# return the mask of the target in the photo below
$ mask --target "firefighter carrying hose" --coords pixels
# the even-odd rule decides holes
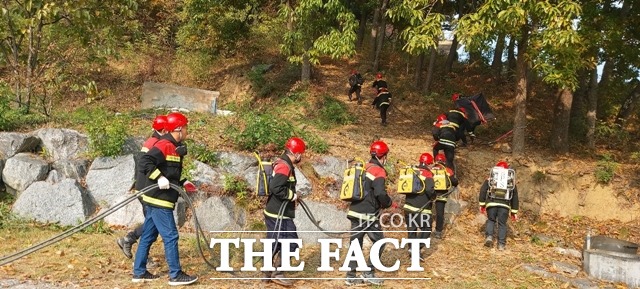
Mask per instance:
[[[433,192],[434,183],[433,176],[429,167],[433,164],[433,156],[428,153],[424,153],[419,156],[418,174],[424,178],[424,186],[420,192],[407,194],[403,208],[405,211],[405,217],[409,239],[426,239],[430,238],[432,230],[432,212],[431,210],[434,191]],[[419,251],[427,246],[421,243]],[[420,254],[420,260],[424,260],[421,253]]]
[[[446,166],[445,167],[446,159],[442,153],[435,156],[435,162],[431,167],[432,177],[434,181],[435,203],[435,213],[434,217],[436,225],[435,227],[434,238],[438,239],[442,239],[443,236],[445,208],[448,197],[452,191],[456,189],[458,185],[458,181],[452,169]]]

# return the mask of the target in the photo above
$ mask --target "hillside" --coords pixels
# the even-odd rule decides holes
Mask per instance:
[[[384,277],[431,277],[429,281],[388,281],[383,288],[570,288],[574,284],[544,278],[523,269],[526,264],[536,264],[553,271],[552,262],[557,260],[580,266],[580,259],[558,254],[554,246],[580,250],[584,234],[590,227],[597,233],[639,243],[640,239],[637,164],[630,159],[617,157],[627,152],[602,148],[597,152],[588,152],[576,144],[572,154],[558,156],[545,148],[546,140],[537,137],[548,131],[550,124],[541,120],[552,116],[543,98],[532,98],[530,105],[531,120],[529,146],[526,156],[515,158],[508,152],[508,139],[495,145],[487,144],[509,130],[512,117],[510,102],[511,87],[507,82],[493,80],[471,71],[462,71],[456,76],[438,76],[433,89],[436,93],[426,96],[411,87],[401,63],[388,67],[385,73],[394,97],[394,108],[390,111],[389,126],[381,127],[378,112],[366,104],[373,98],[369,86],[374,73],[363,70],[367,80],[363,94],[367,99],[363,105],[347,101],[346,79],[351,67],[361,67],[356,62],[348,63],[328,60],[315,69],[316,80],[306,91],[305,104],[287,104],[293,115],[312,113],[324,95],[332,96],[345,104],[350,115],[356,118],[353,123],[322,130],[312,124],[301,122],[296,125],[316,134],[329,144],[328,154],[345,158],[366,157],[369,143],[380,137],[391,147],[390,162],[414,163],[421,153],[431,151],[430,124],[437,114],[449,108],[451,92],[458,91],[467,94],[483,91],[494,108],[499,120],[477,130],[478,139],[468,147],[458,149],[456,161],[460,172],[460,198],[470,204],[447,230],[443,241],[436,243],[427,260],[425,273],[382,273]],[[4,278],[50,282],[60,285],[101,288],[165,288],[164,282],[135,286],[130,281],[131,261],[123,258],[115,245],[114,238],[124,233],[116,230],[111,234],[78,234],[41,252],[0,268]],[[499,160],[507,160],[516,168],[522,201],[521,220],[511,224],[507,252],[483,248],[477,201],[478,190],[488,171]],[[246,72],[254,63],[238,61],[212,68],[211,78],[201,82],[172,80],[180,84],[221,91],[223,107],[249,102],[261,109],[282,105],[279,95],[256,99]],[[131,76],[130,67],[113,64],[103,85],[112,85],[110,89],[117,95],[87,106],[104,106],[119,112],[137,109],[139,89],[143,80],[163,81],[163,71],[153,75],[144,75],[130,82],[124,81]],[[192,288],[278,288],[255,281],[213,282],[205,278],[230,276],[207,268],[199,258],[190,232],[182,232],[181,260],[187,272],[201,275],[201,281]],[[31,225],[27,228],[10,226],[0,229],[1,255],[12,252],[60,232],[51,226]],[[192,133],[192,138],[217,150],[236,149],[227,139],[225,127],[236,123],[235,119],[211,119],[205,116],[195,116],[214,126]],[[619,163],[612,184],[604,185],[596,183],[595,169],[603,153],[612,154]],[[274,90],[296,91],[297,87],[284,63],[276,61],[275,68],[264,76],[275,84]],[[342,288],[342,280],[327,281],[301,281],[297,288]],[[156,272],[166,272],[162,248],[157,244],[150,255],[160,264]],[[341,277],[342,273],[318,273],[306,271],[292,275],[298,277]],[[303,259],[312,264],[318,263],[316,249],[302,251]],[[85,106],[82,98],[70,99],[64,109],[69,111]],[[385,258],[398,258],[405,263],[409,258],[403,250],[391,250]],[[137,117],[133,131],[141,131],[148,119]],[[319,154],[310,151],[301,165],[303,168]],[[317,190],[310,197],[322,201],[326,196]],[[403,197],[394,194],[393,199],[401,202]],[[393,237],[404,237],[398,233],[389,233]],[[547,236],[549,240],[540,241],[540,236]],[[582,271],[577,277],[585,277]],[[600,286],[612,285],[602,282]]]

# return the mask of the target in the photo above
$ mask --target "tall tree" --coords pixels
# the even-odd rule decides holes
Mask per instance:
[[[136,9],[136,2],[132,0],[123,1],[109,0],[101,1],[93,0],[74,2],[59,0],[36,0],[16,1],[5,0],[1,2],[0,37],[0,59],[10,66],[12,74],[10,81],[16,101],[23,111],[30,112],[34,97],[41,99],[38,103],[51,104],[47,99],[51,97],[52,89],[58,91],[56,82],[68,75],[63,67],[67,62],[79,57],[88,57],[87,59],[103,59],[107,55],[113,53],[115,47],[123,41],[117,35],[122,35],[125,23]],[[41,112],[48,115],[52,107],[40,106]]]
[[[301,0],[296,3],[292,0],[288,0],[280,6],[279,13],[284,22],[290,23],[289,29],[284,34],[281,49],[290,62],[302,64],[301,77],[301,82],[309,82],[311,77],[311,66],[319,64],[320,57],[325,55],[334,58],[349,56],[355,54],[356,32],[358,25],[354,15],[342,1],[329,1]]]
[[[487,0],[479,7],[478,11],[464,16],[460,21],[456,33],[462,42],[472,47],[487,47],[487,43],[501,33],[516,35],[518,40],[515,112],[512,149],[515,155],[523,154],[525,147],[526,126],[527,72],[531,67],[540,74],[544,82],[573,92],[577,83],[576,72],[585,65],[580,56],[582,49],[582,41],[573,26],[573,22],[580,16],[581,9],[577,2],[570,0],[548,1],[522,0]],[[568,126],[562,130],[568,130]]]
[[[418,55],[429,54],[429,68],[425,87],[427,90],[430,85],[433,72],[436,54],[439,41],[443,38],[442,23],[444,20],[444,15],[433,11],[434,7],[440,0],[400,0],[389,9],[388,14],[392,20],[397,22],[402,21],[407,22],[406,28],[400,33],[401,38],[406,41],[402,49],[412,55]]]
[[[373,62],[373,71],[379,71],[380,69],[379,64],[385,37],[386,35],[386,19],[385,15],[388,8],[389,0],[381,0],[381,6],[379,11],[380,18],[378,22],[376,37],[376,42],[375,49],[373,57],[374,57]]]

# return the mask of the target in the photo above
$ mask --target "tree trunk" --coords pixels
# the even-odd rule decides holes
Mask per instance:
[[[385,36],[386,23],[386,19],[385,15],[388,3],[389,0],[383,0],[382,5],[380,9],[380,18],[377,37],[376,47],[373,67],[373,71],[380,71],[380,57]]]
[[[587,135],[586,133],[588,147],[595,148],[595,132],[597,117],[597,109],[598,97],[599,85],[597,79],[597,68],[594,68],[591,73],[590,84],[588,95],[588,108],[586,120],[587,122]]]
[[[452,70],[453,63],[458,61],[458,55],[457,51],[458,45],[458,40],[456,36],[454,36],[445,64],[444,69],[444,73],[447,74],[451,72]]]
[[[311,67],[310,58],[308,54],[309,49],[311,49],[311,43],[305,43],[305,51],[303,55],[302,61],[301,74],[301,82],[306,85],[310,82],[311,78]]]
[[[420,53],[417,57],[416,62],[416,66],[414,82],[416,88],[419,90],[422,88],[423,78],[422,80],[422,75],[424,67],[425,53]]]
[[[525,149],[526,138],[526,128],[527,124],[526,117],[527,82],[528,66],[527,53],[526,52],[528,48],[528,40],[529,32],[528,27],[524,26],[521,30],[521,36],[518,45],[518,50],[516,75],[517,83],[516,90],[515,111],[512,146],[512,153],[516,156],[523,154]]]
[[[587,95],[587,146],[591,148],[596,148],[596,122],[598,119],[598,93],[600,86],[598,83],[598,72],[597,68],[594,68],[590,75],[591,75],[589,83],[589,91]]]
[[[515,56],[515,37],[511,36],[510,37],[510,38],[508,46],[507,58],[508,70],[508,75],[510,79],[514,79],[516,73],[517,67],[517,62]]]
[[[502,33],[498,35],[498,36],[496,45],[491,66],[492,71],[495,76],[500,76],[502,69],[502,57],[505,46],[505,35],[506,34]]]
[[[615,123],[622,127],[624,127],[628,118],[634,110],[636,105],[640,99],[640,83],[636,82],[636,85],[632,92],[628,94],[616,117]]]
[[[435,48],[431,48],[430,51],[430,55],[427,74],[426,81],[424,89],[428,93],[430,92],[430,88],[433,78],[433,76],[435,72],[435,62],[437,54],[437,50]]]
[[[611,91],[610,87],[611,79],[614,75],[614,61],[610,57],[606,56],[605,58],[605,62],[603,67],[601,76],[597,86],[598,88],[598,102],[605,104],[607,103],[607,98],[612,97],[607,93]],[[606,111],[597,111],[597,117],[604,119],[608,117]]]
[[[367,14],[365,11],[361,11],[361,14],[359,20],[359,25],[357,37],[357,44],[361,49],[364,43],[364,38],[366,30]]]
[[[372,62],[373,64],[376,60],[375,58],[376,52],[376,46],[378,33],[378,29],[380,25],[380,15],[381,15],[380,11],[381,7],[376,7],[374,11],[372,27],[371,27],[370,50],[370,54]],[[372,71],[376,72],[376,69]]]
[[[563,88],[564,89],[559,89],[557,95],[554,107],[554,124],[552,129],[551,144],[550,143],[552,149],[559,153],[566,153],[569,149],[569,128],[573,95],[569,89]]]

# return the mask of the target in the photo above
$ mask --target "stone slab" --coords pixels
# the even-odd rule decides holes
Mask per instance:
[[[168,108],[182,108],[190,111],[203,112],[210,112],[215,114],[215,99],[220,96],[220,92],[179,86],[163,83],[145,82],[142,88],[141,104],[143,109],[163,107]]]

